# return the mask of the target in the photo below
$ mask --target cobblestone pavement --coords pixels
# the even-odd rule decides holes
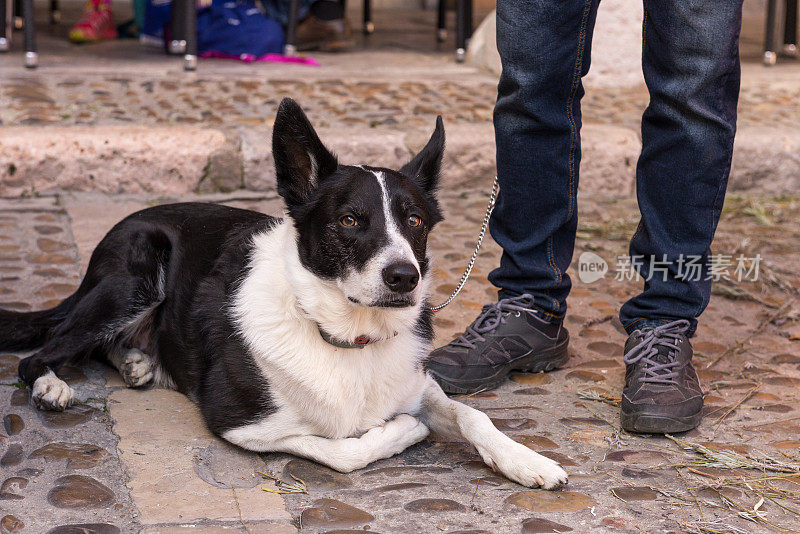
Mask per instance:
[[[197,73],[183,73],[178,59],[125,40],[84,47],[65,43],[66,26],[40,26],[41,69],[32,72],[19,68],[20,58],[15,54],[0,56],[0,125],[51,124],[61,125],[130,124],[189,124],[233,128],[271,124],[278,101],[288,95],[302,103],[317,126],[358,126],[411,130],[429,126],[431,115],[442,114],[448,122],[489,122],[496,95],[497,76],[469,66],[456,64],[452,58],[452,31],[448,42],[437,46],[433,39],[434,13],[415,10],[375,10],[376,33],[367,39],[357,33],[357,47],[346,54],[313,54],[322,63],[320,67],[265,64],[248,65],[227,61],[202,60]],[[798,64],[788,59],[770,70],[752,62],[744,65],[740,112],[740,126],[787,126],[794,129],[800,121]],[[649,100],[644,86],[619,88],[614,82],[616,78],[591,81],[603,73],[591,73],[583,106],[584,121],[639,129],[641,113]],[[83,3],[65,0],[65,21],[76,19]],[[602,25],[596,29],[595,41],[613,40],[615,28]],[[351,20],[357,20],[359,14],[351,13]]]
[[[17,355],[0,354],[0,410],[6,431],[0,438],[2,532],[43,532],[56,525],[96,524],[84,532],[146,531],[151,532],[339,532],[425,533],[646,532],[763,532],[799,530],[800,414],[797,410],[800,379],[800,260],[795,252],[800,242],[800,198],[729,197],[714,247],[715,253],[763,257],[758,282],[718,284],[693,343],[706,399],[705,418],[700,428],[676,438],[704,448],[705,458],[664,437],[632,436],[619,430],[617,401],[623,380],[622,347],[625,338],[615,316],[618,306],[637,289],[637,283],[615,281],[611,273],[594,284],[575,283],[566,324],[572,335],[572,357],[566,369],[547,374],[518,374],[498,389],[459,399],[488,413],[498,427],[519,441],[562,463],[572,477],[562,492],[528,490],[492,473],[464,443],[428,439],[398,456],[346,475],[285,455],[250,455],[209,436],[188,399],[165,390],[126,390],[115,373],[98,365],[67,371],[80,402],[62,414],[39,414],[29,405],[25,391],[14,384]],[[45,307],[72,290],[94,244],[113,223],[131,210],[176,199],[65,194],[60,197],[3,202],[0,214],[0,307],[22,310]],[[447,218],[430,241],[436,259],[434,301],[443,300],[452,289],[472,249],[486,198],[485,191],[443,193]],[[614,266],[637,222],[634,202],[627,198],[582,197],[576,256],[592,250]],[[498,259],[498,246],[488,243],[461,298],[435,318],[438,344],[451,339],[495,294],[485,277]],[[241,195],[211,199],[278,214],[281,204],[274,196]],[[289,481],[302,478],[307,492],[278,497],[259,488],[274,488],[258,471]]]
[[[233,80],[226,74],[212,75],[201,73],[196,76],[178,78],[173,75],[136,74],[53,76],[30,74],[4,77],[0,82],[0,94],[6,104],[0,108],[0,125],[56,124],[60,125],[127,124],[199,124],[232,128],[270,124],[281,97],[290,96],[302,103],[316,126],[357,126],[414,129],[429,126],[431,116],[441,113],[448,122],[489,122],[496,95],[496,81],[485,75],[464,71],[450,80],[374,81],[367,77],[343,78],[331,72],[326,79],[303,80],[303,72],[283,71],[279,77],[251,70],[240,73]],[[796,65],[771,72],[753,64],[745,72],[739,107],[739,126],[785,126],[793,129],[800,121],[800,84],[796,83],[798,73]],[[584,121],[628,127],[638,131],[642,112],[649,99],[645,88],[589,88],[582,104]]]
[[[31,407],[29,390],[17,381],[18,355],[4,354],[0,356],[0,400],[5,434],[0,434],[2,481],[0,488],[0,532],[45,532],[55,525],[72,524],[92,524],[96,533],[133,532],[137,514],[124,484],[124,468],[116,452],[118,439],[112,430],[113,423],[107,412],[108,391],[102,365],[93,364],[80,368],[64,368],[62,377],[74,388],[82,403],[64,412],[38,412]],[[76,289],[79,281],[78,257],[67,214],[54,198],[30,200],[0,201],[0,308],[22,311],[52,307]],[[73,532],[57,529],[52,532]]]

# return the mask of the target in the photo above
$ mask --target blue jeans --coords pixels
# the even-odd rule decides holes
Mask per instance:
[[[742,0],[644,0],[643,71],[651,99],[642,119],[642,151],[636,168],[636,187],[641,219],[630,245],[630,255],[643,258],[637,271],[647,280],[652,259],[669,264],[665,277],[661,272],[644,283],[644,290],[621,307],[620,320],[629,333],[638,327],[682,319],[690,320],[692,333],[710,298],[709,250],[722,209],[732,155],[740,77],[738,46]],[[497,40],[503,68],[494,115],[500,195],[490,224],[491,235],[504,250],[499,268],[492,271],[488,279],[499,288],[501,297],[531,293],[539,315],[554,322],[562,320],[571,283],[567,270],[572,260],[578,217],[576,198],[581,151],[580,144],[582,77],[588,72],[593,29],[599,0],[497,0]],[[680,278],[680,257],[701,256],[702,276]]]

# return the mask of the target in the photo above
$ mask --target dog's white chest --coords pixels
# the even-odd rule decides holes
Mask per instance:
[[[296,245],[291,225],[282,224],[270,233],[257,237],[251,269],[237,292],[233,312],[239,331],[269,386],[269,392],[281,416],[273,419],[279,424],[299,427],[297,431],[329,437],[344,437],[356,435],[380,424],[400,412],[415,410],[425,383],[425,376],[420,363],[427,351],[427,342],[417,335],[414,328],[420,310],[362,310],[348,302],[339,290],[324,283],[300,267],[296,251],[291,251]],[[361,334],[381,340],[359,349],[343,349],[324,341],[315,322],[307,318],[304,312],[313,310],[332,326],[331,332],[351,330],[351,338]],[[288,281],[288,275],[295,278],[293,285]],[[304,302],[302,310],[297,301]]]
[[[425,376],[418,365],[421,343],[412,336],[406,336],[411,339],[396,339],[357,349],[344,349],[333,347],[320,339],[311,344],[314,350],[287,358],[275,355],[264,360],[262,367],[270,383],[270,392],[280,408],[289,411],[314,434],[334,438],[354,436],[381,424],[398,413],[416,409],[425,383]]]

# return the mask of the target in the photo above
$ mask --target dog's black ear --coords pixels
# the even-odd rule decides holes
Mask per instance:
[[[320,182],[335,172],[338,165],[336,157],[323,144],[300,106],[291,98],[284,98],[279,105],[273,130],[272,148],[276,171],[278,192],[290,208],[305,202]]]
[[[415,182],[427,193],[432,193],[437,189],[439,181],[441,166],[445,144],[445,134],[443,125],[442,116],[437,116],[435,129],[427,144],[413,159],[402,167],[399,172],[403,174]]]

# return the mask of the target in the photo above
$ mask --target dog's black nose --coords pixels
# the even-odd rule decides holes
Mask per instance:
[[[383,279],[386,285],[395,292],[406,293],[412,291],[417,285],[419,281],[419,274],[415,266],[408,262],[399,261],[391,264],[384,268],[382,272]]]

